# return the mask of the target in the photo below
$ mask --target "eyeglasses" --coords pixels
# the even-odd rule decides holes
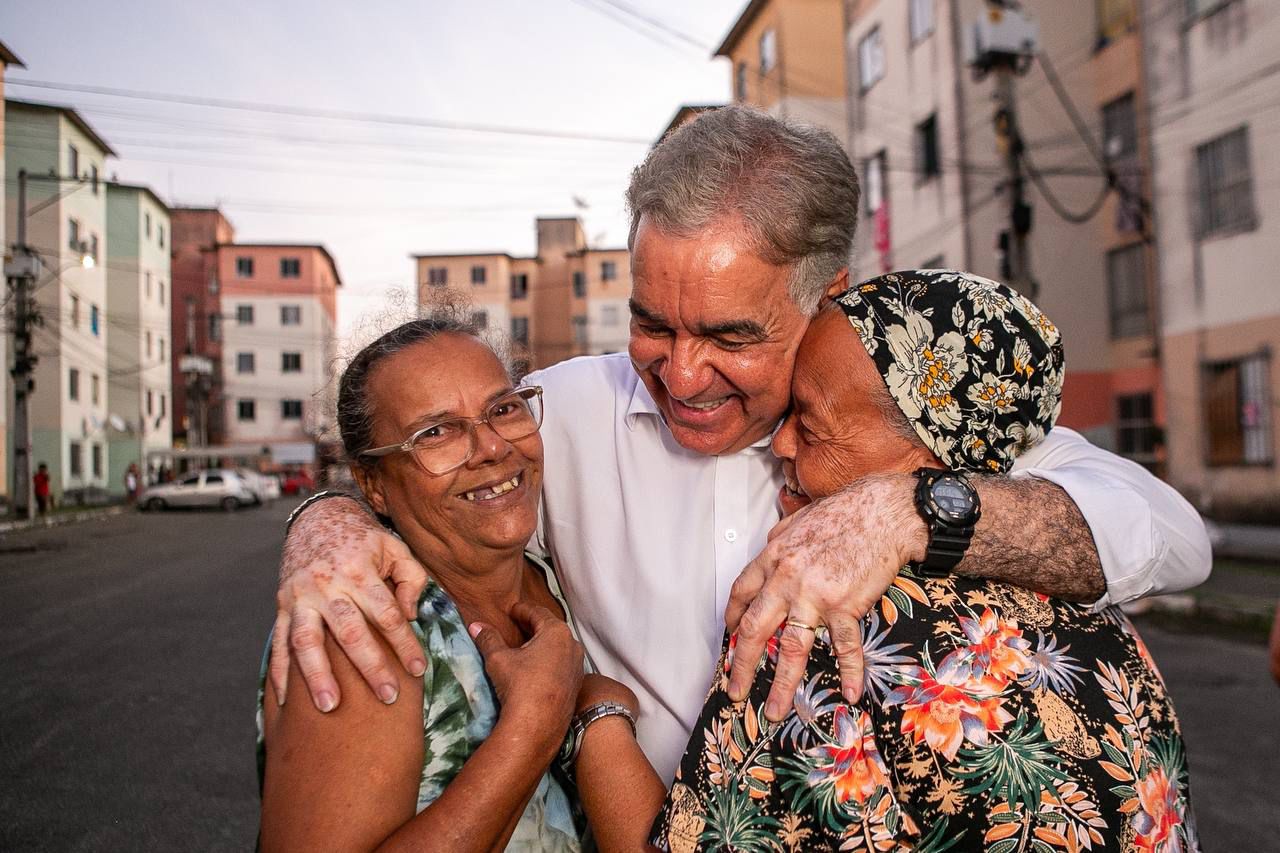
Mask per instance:
[[[401,452],[411,453],[418,464],[430,475],[441,475],[459,468],[471,458],[476,449],[478,424],[486,424],[502,439],[512,442],[528,437],[539,430],[543,419],[542,386],[528,386],[507,394],[489,406],[482,417],[474,418],[459,417],[435,422],[416,431],[401,443],[365,450],[360,456],[378,458]]]

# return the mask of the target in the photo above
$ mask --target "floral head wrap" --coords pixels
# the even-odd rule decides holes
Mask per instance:
[[[951,470],[1005,473],[1019,454],[1039,442],[1056,421],[1061,407],[1064,355],[1057,328],[1032,302],[1003,284],[963,272],[947,270],[917,270],[888,273],[853,286],[835,299],[857,332],[893,398],[926,446]]]

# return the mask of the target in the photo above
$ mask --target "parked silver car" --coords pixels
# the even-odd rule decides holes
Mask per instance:
[[[143,509],[153,511],[179,507],[219,507],[231,511],[257,502],[255,495],[243,477],[234,471],[223,469],[210,469],[186,474],[180,480],[148,487],[139,498],[138,505]]]

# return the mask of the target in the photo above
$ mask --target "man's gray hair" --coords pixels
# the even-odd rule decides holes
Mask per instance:
[[[666,136],[633,172],[626,198],[631,220],[628,246],[632,249],[641,216],[662,232],[681,238],[692,237],[724,217],[737,216],[744,224],[753,250],[767,262],[791,268],[788,284],[790,298],[807,315],[815,312],[831,280],[849,264],[859,207],[860,189],[853,166],[836,137],[823,129],[777,119],[753,108],[732,105],[703,113]]]

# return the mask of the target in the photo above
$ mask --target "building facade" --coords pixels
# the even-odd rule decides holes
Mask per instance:
[[[5,99],[6,243],[15,243],[19,171],[28,174],[26,203],[27,243],[41,255],[45,270],[34,291],[41,323],[34,331],[33,345],[37,359],[30,408],[34,465],[47,464],[55,498],[106,489],[108,468],[107,347],[108,323],[105,257],[107,253],[105,159],[116,154],[76,111],[66,106]],[[7,465],[12,465],[12,447],[6,447]]]
[[[1276,57],[1280,49],[1280,9],[1265,0],[1148,0],[1143,11],[1150,99],[1159,259],[1161,335],[1169,480],[1209,514],[1225,518],[1280,520],[1280,475],[1277,471],[1276,403],[1280,390],[1273,354],[1280,348],[1280,295],[1268,274],[1280,264],[1280,162],[1274,141],[1280,138]]]
[[[254,445],[268,448],[275,463],[312,463],[317,442],[334,433],[337,289],[342,284],[334,259],[322,245],[228,243],[217,247],[216,272],[223,320],[222,359],[225,441],[229,445]]]
[[[148,468],[148,453],[172,448],[173,422],[171,310],[170,223],[168,208],[149,188],[112,183],[107,186],[107,313],[109,317],[107,391],[109,447],[108,492],[123,496],[125,472],[133,465],[150,480],[158,471]]]
[[[0,390],[3,394],[3,399],[0,403],[0,447],[5,448],[0,453],[0,503],[7,501],[12,488],[10,468],[8,462],[12,440],[8,427],[9,420],[8,411],[12,404],[13,388],[10,373],[10,351],[12,344],[9,332],[10,327],[6,317],[4,331],[0,333]],[[8,67],[25,67],[19,58],[0,41],[0,100],[4,94],[4,76]],[[0,174],[5,174],[5,132],[4,113],[0,110]],[[7,235],[4,205],[0,207],[0,234]],[[9,253],[7,244],[4,256],[8,258]]]
[[[418,304],[425,313],[435,304],[469,304],[477,326],[508,338],[528,365],[539,368],[578,355],[625,351],[629,327],[630,269],[627,249],[588,247],[581,221],[575,217],[548,217],[535,220],[537,252],[534,256],[518,257],[503,252],[415,255]]]
[[[183,208],[171,209],[171,297],[169,301],[172,339],[171,379],[173,399],[172,429],[175,446],[188,448],[224,444],[226,431],[222,360],[222,318],[218,271],[218,246],[235,242],[235,233],[230,223],[217,208]]]

